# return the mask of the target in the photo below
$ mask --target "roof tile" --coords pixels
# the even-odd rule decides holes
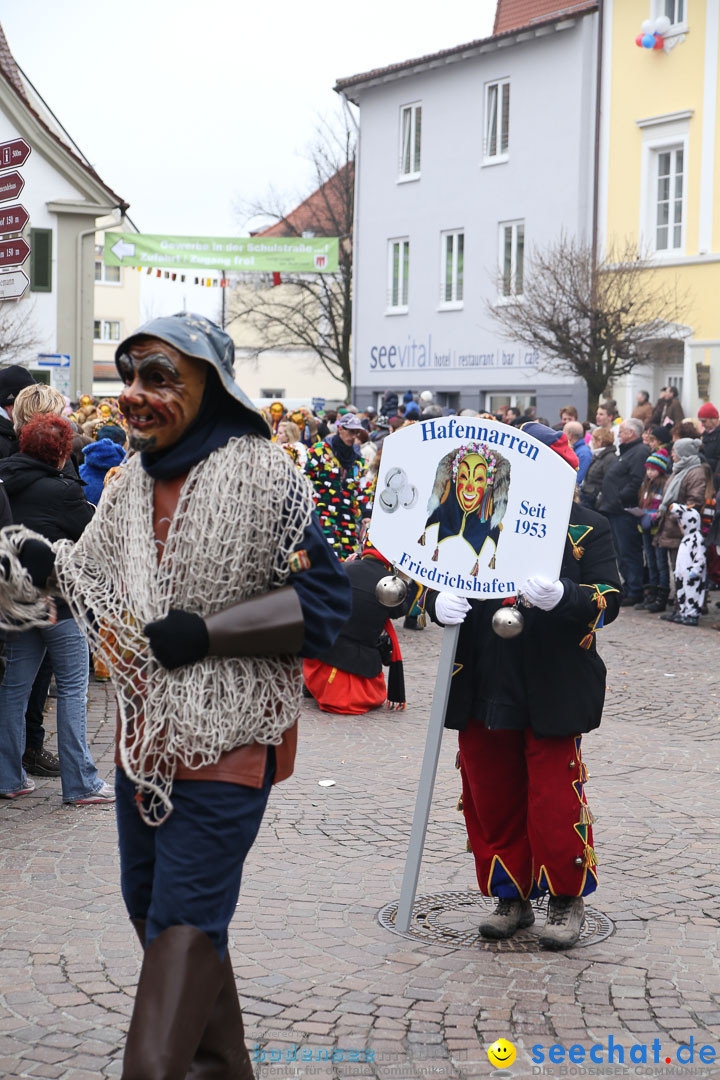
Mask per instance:
[[[518,29],[530,25],[535,22],[566,15],[572,15],[597,7],[597,0],[498,0],[497,4],[494,28],[496,34]]]

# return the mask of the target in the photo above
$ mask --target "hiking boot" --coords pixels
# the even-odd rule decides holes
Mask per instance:
[[[659,613],[665,610],[669,594],[669,588],[657,587],[656,597],[652,602],[647,605],[646,610],[650,613]]]
[[[479,928],[481,936],[487,939],[503,939],[511,937],[516,931],[531,926],[535,920],[533,909],[530,901],[500,897],[497,901],[493,914],[484,919],[480,924]]]
[[[647,610],[651,604],[655,602],[657,595],[657,587],[646,587],[644,591],[644,598],[638,603],[633,606],[637,610]]]
[[[43,748],[37,749],[27,748],[22,758],[22,764],[26,771],[32,775],[48,777],[60,777],[60,765],[59,758]]]
[[[582,897],[564,896],[550,896],[548,903],[548,912],[545,926],[539,937],[539,941],[542,947],[553,950],[567,949],[575,945],[579,938],[584,919],[584,902]]]

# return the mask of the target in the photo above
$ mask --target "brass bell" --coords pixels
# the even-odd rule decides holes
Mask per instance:
[[[524,630],[524,617],[519,609],[516,605],[512,607],[500,607],[494,614],[492,618],[492,628],[495,633],[502,638],[509,639],[516,637]]]
[[[407,584],[396,573],[382,578],[377,582],[375,591],[376,599],[383,605],[389,607],[394,607],[402,603],[405,599],[407,595]]]

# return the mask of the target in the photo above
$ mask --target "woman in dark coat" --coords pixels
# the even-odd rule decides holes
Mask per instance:
[[[593,455],[580,488],[580,498],[582,505],[590,509],[598,509],[598,497],[601,490],[605,475],[610,467],[617,461],[617,457],[613,430],[599,427],[593,432],[592,441],[592,447]]]
[[[0,742],[0,797],[11,798],[31,792],[34,788],[22,765],[25,736],[25,713],[35,677],[47,649],[58,687],[57,706],[58,743],[63,802],[77,804],[114,801],[114,791],[100,779],[86,742],[86,700],[88,676],[88,647],[65,602],[57,601],[57,623],[47,629],[35,628],[13,636],[7,646],[5,679],[0,687],[0,715],[3,725],[3,738]],[[14,523],[27,526],[52,541],[67,539],[77,541],[94,514],[78,480],[62,472],[72,448],[73,431],[69,423],[59,416],[39,412],[24,425],[20,433],[20,453],[0,462],[0,475],[9,498]]]
[[[481,893],[498,898],[496,910],[479,927],[483,937],[506,938],[535,921],[530,900],[550,892],[548,918],[539,942],[547,948],[568,948],[577,941],[583,918],[583,898],[598,886],[590,814],[583,789],[587,774],[581,755],[582,735],[600,725],[605,692],[605,667],[596,650],[595,631],[618,615],[620,585],[609,526],[604,517],[574,502],[558,582],[530,578],[521,589],[530,606],[523,607],[524,629],[518,637],[502,638],[493,631],[492,618],[504,602],[497,600],[467,602],[448,593],[428,594],[427,611],[441,625],[461,624],[445,725],[459,730],[459,762],[463,785],[463,809]],[[562,434],[535,423],[526,428],[576,466],[577,461]]]

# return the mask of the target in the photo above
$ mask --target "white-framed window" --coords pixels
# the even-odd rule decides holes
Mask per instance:
[[[687,19],[687,7],[689,0],[655,0],[653,13],[656,17],[665,15],[669,19],[673,27],[685,26]]]
[[[120,342],[120,320],[101,320],[94,320],[94,340],[97,342]]]
[[[96,259],[94,266],[94,279],[96,283],[117,285],[121,284],[121,266],[106,266],[102,259]]]
[[[451,230],[441,233],[441,267],[440,290],[440,307],[447,309],[455,309],[463,307],[464,289],[464,230]]]
[[[506,406],[519,409],[522,414],[529,408],[536,406],[536,396],[534,392],[528,393],[515,393],[514,391],[486,393],[485,405],[485,409],[495,415],[501,407]]]
[[[505,79],[485,84],[485,130],[483,160],[487,163],[491,162],[495,163],[508,160],[509,152],[510,92],[510,79]]]
[[[419,179],[421,166],[422,107],[420,101],[401,106],[400,113],[400,133],[399,180]]]
[[[654,190],[653,205],[654,228],[653,233],[653,247],[656,252],[678,252],[684,249],[686,151],[683,143],[679,145],[658,148],[653,151],[652,168]]]
[[[525,221],[510,222],[500,223],[499,237],[500,241],[499,263],[500,267],[500,299],[508,299],[522,297],[524,288]]]
[[[390,240],[388,244],[388,300],[387,311],[394,313],[403,313],[408,311],[409,255],[409,238],[405,237]]]

